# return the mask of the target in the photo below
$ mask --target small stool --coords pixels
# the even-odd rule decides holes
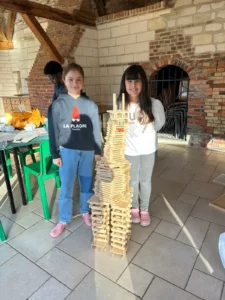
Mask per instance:
[[[34,164],[36,161],[34,153],[39,152],[40,152],[40,148],[38,147],[34,149],[32,145],[28,145],[28,150],[24,151],[19,150],[18,153],[19,159],[20,157],[20,163],[22,168],[23,174],[24,172],[24,167],[26,164],[26,157],[27,155],[31,155],[31,157]],[[4,151],[5,153],[7,169],[8,169],[9,178],[12,178],[12,169],[10,157],[10,153],[12,153],[12,150],[10,149],[8,149]]]

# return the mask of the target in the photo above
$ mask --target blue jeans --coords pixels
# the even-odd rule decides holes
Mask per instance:
[[[94,155],[94,151],[84,151],[76,150],[65,148],[60,148],[60,153],[62,161],[62,165],[59,169],[61,184],[60,196],[58,200],[59,222],[67,223],[72,220],[72,213],[73,193],[74,185],[77,174],[78,175],[80,187],[80,213],[84,214],[89,212],[89,206],[88,202],[89,198],[93,196],[92,183],[92,178]]]

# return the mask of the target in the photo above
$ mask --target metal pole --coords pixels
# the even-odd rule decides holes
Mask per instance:
[[[27,200],[24,188],[23,180],[21,171],[19,162],[17,150],[19,149],[16,148],[11,149],[13,150],[14,159],[15,163],[16,170],[18,178],[19,185],[21,194],[22,200],[23,205],[27,205]]]

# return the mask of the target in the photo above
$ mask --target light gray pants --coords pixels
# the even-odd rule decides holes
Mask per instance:
[[[125,155],[126,159],[132,164],[130,172],[131,178],[130,182],[130,186],[134,189],[133,193],[132,206],[134,208],[139,208],[139,200],[138,202],[139,194],[139,185],[140,187],[140,210],[143,211],[148,211],[151,193],[151,179],[154,166],[155,162],[155,153],[154,153],[147,155],[133,156],[129,156]]]

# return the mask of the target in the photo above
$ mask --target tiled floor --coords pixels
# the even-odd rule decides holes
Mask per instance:
[[[150,226],[145,228],[135,224],[132,229],[132,234],[126,259],[111,255],[109,251],[105,252],[98,251],[91,248],[92,238],[91,228],[86,227],[80,217],[74,218],[63,235],[57,239],[53,239],[48,235],[57,219],[57,205],[54,201],[58,194],[54,187],[54,182],[48,181],[47,186],[47,192],[52,212],[52,218],[50,222],[44,220],[38,192],[34,184],[34,201],[25,207],[21,206],[20,193],[14,177],[16,205],[18,211],[16,215],[11,214],[8,201],[3,202],[5,189],[2,177],[0,179],[1,188],[0,197],[0,216],[8,238],[5,243],[0,242],[0,298],[4,300],[64,300],[129,300],[133,299],[156,300],[195,300],[199,299],[214,300],[225,300],[225,271],[222,266],[218,252],[218,240],[220,233],[225,232],[225,213],[209,206],[210,201],[225,192],[224,187],[213,183],[213,179],[219,174],[225,171],[225,154],[203,150],[187,148],[183,145],[160,143],[160,147],[153,177],[153,185],[150,209],[152,217],[152,222]],[[75,203],[75,211],[79,204]]]

